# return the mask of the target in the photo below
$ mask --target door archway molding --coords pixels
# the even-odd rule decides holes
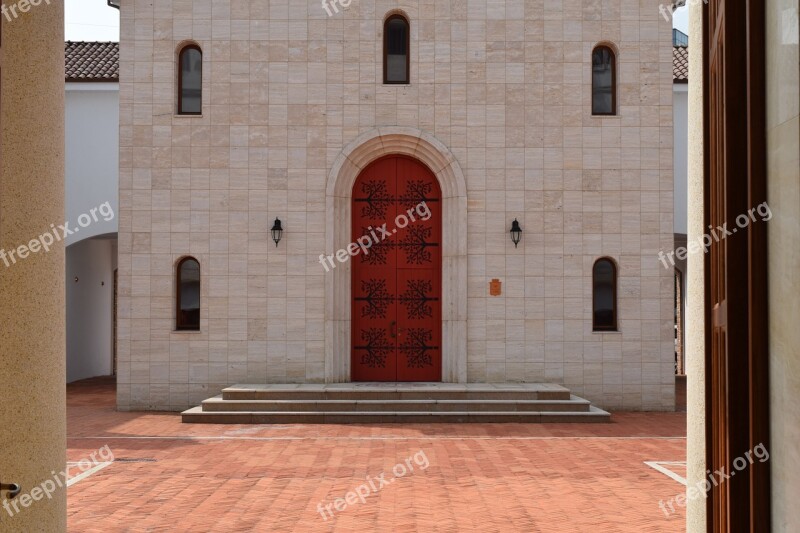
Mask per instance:
[[[466,185],[464,175],[455,157],[443,143],[430,134],[418,129],[406,127],[382,127],[367,131],[351,142],[339,153],[329,174],[326,193],[326,255],[347,247],[351,240],[352,200],[353,187],[358,176],[371,162],[388,155],[405,155],[416,159],[427,166],[436,176],[442,191],[442,382],[466,383],[467,333],[467,207]],[[325,379],[326,383],[349,382],[351,377],[351,263],[348,261],[325,273]]]

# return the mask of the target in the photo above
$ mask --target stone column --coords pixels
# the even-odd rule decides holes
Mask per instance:
[[[800,306],[797,297],[800,292],[800,171],[800,47],[798,41],[798,0],[766,0],[766,31],[767,99],[768,204],[774,217],[758,224],[767,224],[769,263],[769,355],[770,425],[769,460],[771,481],[772,529],[777,532],[797,531],[800,526],[800,506],[797,499],[800,494],[800,368],[800,329],[798,325]]]
[[[2,43],[0,47],[0,225],[0,259],[0,478],[3,483],[20,483],[23,494],[0,507],[0,532],[37,531],[58,532],[66,530],[66,488],[56,488],[48,499],[38,487],[65,469],[66,440],[65,377],[65,313],[64,244],[55,240],[48,252],[32,241],[64,223],[64,27],[63,1],[30,2],[24,14],[17,3],[14,11],[2,16]],[[5,491],[0,497],[0,505],[6,497]]]
[[[701,254],[690,254],[687,261],[685,338],[687,386],[687,481],[690,488],[706,477],[705,416],[705,339],[704,266],[705,256]],[[703,195],[704,188],[703,107],[703,33],[702,17],[703,2],[690,3],[689,48],[688,145],[688,243],[697,242],[705,233]],[[687,532],[706,532],[706,498],[696,498],[687,504]]]

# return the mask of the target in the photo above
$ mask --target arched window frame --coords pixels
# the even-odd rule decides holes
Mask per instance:
[[[184,45],[180,48],[177,57],[177,74],[178,78],[177,111],[177,115],[194,116],[202,115],[202,107],[203,97],[202,93],[203,73],[203,52],[201,48],[198,44],[192,42]],[[184,86],[182,63],[184,54],[190,50],[194,50],[198,52],[201,58],[200,79],[200,106],[201,110],[199,112],[191,111],[184,111],[183,106],[183,84]]]
[[[618,78],[617,51],[611,45],[601,43],[593,48],[590,60],[591,70],[591,104],[593,116],[616,116],[618,113],[618,104],[617,100],[618,86],[617,82]],[[611,71],[611,112],[596,112],[594,106],[595,83],[594,62],[595,54],[600,51],[607,51],[610,57]]]
[[[614,332],[619,331],[618,326],[618,268],[616,263],[611,257],[601,257],[594,262],[592,269],[592,315],[593,331],[598,332]],[[610,325],[604,324],[598,325],[596,318],[597,309],[596,307],[597,285],[597,266],[602,263],[608,263],[612,271],[612,322]]]
[[[182,281],[183,267],[187,262],[192,261],[197,264],[198,272],[198,309],[202,310],[202,295],[201,291],[202,283],[202,268],[199,260],[191,256],[187,256],[180,259],[176,266],[175,278],[176,282],[176,304],[175,327],[176,331],[200,331],[200,320],[196,323],[185,323],[182,313]]]
[[[411,26],[409,20],[405,15],[398,13],[394,13],[385,18],[383,29],[383,80],[384,84],[391,84],[406,85],[410,84],[410,59]],[[388,25],[395,20],[402,20],[406,26],[407,35],[406,44],[406,72],[404,81],[390,81],[388,78],[388,60],[389,38]]]

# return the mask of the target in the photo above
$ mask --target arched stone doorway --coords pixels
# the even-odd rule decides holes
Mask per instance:
[[[413,128],[391,127],[370,130],[351,142],[338,156],[329,175],[326,197],[327,216],[326,233],[326,249],[330,252],[346,248],[352,241],[352,197],[354,184],[362,171],[375,161],[389,155],[404,155],[419,161],[434,174],[441,190],[442,228],[441,255],[442,268],[441,337],[441,382],[466,383],[467,291],[467,201],[464,175],[454,156],[443,143],[431,135]],[[352,262],[346,262],[326,274],[325,291],[326,364],[325,369],[326,383],[351,382],[352,326]]]

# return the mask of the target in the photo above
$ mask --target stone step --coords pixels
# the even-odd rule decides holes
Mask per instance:
[[[348,383],[344,384],[291,384],[237,385],[223,389],[223,400],[303,400],[308,401],[331,400],[446,400],[560,400],[568,401],[572,398],[569,389],[554,384],[471,384],[423,383]]]
[[[542,412],[526,411],[504,412],[482,411],[399,412],[385,411],[381,412],[361,411],[340,412],[336,411],[277,412],[227,411],[204,411],[202,405],[182,412],[182,422],[187,423],[226,424],[372,424],[395,423],[583,423],[610,422],[610,414],[592,406],[588,412]]]
[[[198,407],[183,412],[183,422],[244,424],[405,423],[469,422],[486,423],[506,422],[529,423],[584,422],[609,422],[610,414],[592,406],[590,402],[571,394],[568,388],[553,384],[455,384],[433,383],[344,383],[340,384],[293,384],[237,385],[224,389],[222,395],[209,398]]]
[[[409,400],[388,399],[372,400],[300,400],[292,399],[270,400],[228,400],[219,395],[202,402],[203,412],[381,412],[590,412],[590,402],[573,395],[569,400],[465,400],[461,399]]]

